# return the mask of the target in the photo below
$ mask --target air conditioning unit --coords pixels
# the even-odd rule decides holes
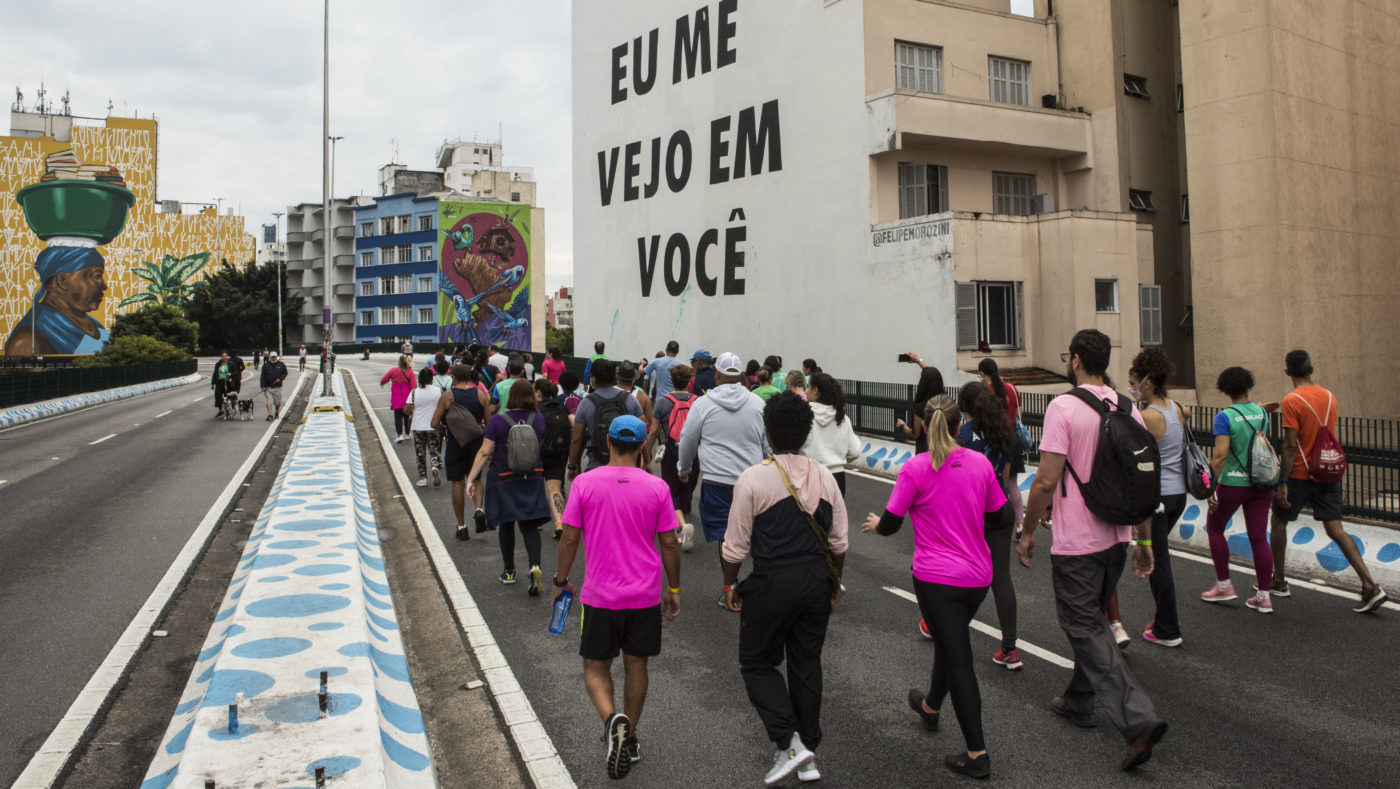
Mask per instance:
[[[1056,94],[1042,94],[1042,107],[1048,109],[1052,109],[1056,107],[1058,102],[1058,98]]]
[[[1056,209],[1054,195],[1046,193],[1034,196],[1034,213],[1039,214],[1053,213]]]

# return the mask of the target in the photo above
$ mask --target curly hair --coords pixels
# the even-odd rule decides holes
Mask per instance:
[[[1218,377],[1216,385],[1217,390],[1233,399],[1245,396],[1255,385],[1254,377],[1248,369],[1238,366],[1232,366],[1222,371]]]
[[[1134,358],[1130,366],[1129,374],[1140,380],[1149,381],[1159,395],[1165,391],[1167,379],[1175,374],[1176,368],[1174,364],[1159,347],[1146,347]]]
[[[1013,453],[1019,449],[1019,438],[1010,424],[1006,412],[993,395],[990,389],[980,382],[972,382],[963,386],[958,395],[957,402],[959,410],[970,418],[973,428],[985,438],[990,449],[1003,453]]]
[[[794,392],[781,392],[769,399],[764,408],[763,419],[769,443],[774,453],[795,453],[801,449],[811,431],[813,416],[810,405]]]
[[[831,406],[835,409],[835,423],[839,425],[844,422],[846,403],[843,390],[834,377],[825,373],[817,373],[811,377],[808,387],[808,398],[813,400],[813,393],[818,402]]]

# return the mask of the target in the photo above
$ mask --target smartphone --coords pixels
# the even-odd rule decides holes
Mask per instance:
[[[905,363],[912,362],[911,356],[907,353],[900,353],[898,356],[897,361],[901,363]]]

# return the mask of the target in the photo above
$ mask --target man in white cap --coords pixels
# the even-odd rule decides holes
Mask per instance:
[[[727,528],[734,484],[745,470],[762,462],[768,451],[763,415],[764,402],[742,385],[743,367],[738,355],[726,352],[715,360],[716,386],[698,399],[690,411],[680,437],[678,468],[682,481],[687,481],[695,471],[696,459],[703,474],[699,507],[701,522],[707,542],[722,542]]]
[[[260,378],[260,386],[265,397],[268,412],[267,421],[273,421],[280,412],[282,401],[282,385],[288,374],[287,367],[281,360],[276,351],[267,354],[267,360],[262,366]]]

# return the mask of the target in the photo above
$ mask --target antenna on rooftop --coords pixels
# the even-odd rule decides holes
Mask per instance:
[[[19,112],[23,112],[23,99],[24,97],[21,88],[17,85],[15,89],[16,93],[16,99],[12,110]]]
[[[112,101],[109,96],[109,100],[107,106],[107,111],[109,116],[111,115],[114,107],[114,103]]]
[[[71,114],[70,109],[70,94],[68,90],[66,90],[62,98],[62,104],[63,106],[62,115],[67,116]]]
[[[397,138],[392,138],[390,139],[392,150],[391,164],[399,164],[399,144]]]

